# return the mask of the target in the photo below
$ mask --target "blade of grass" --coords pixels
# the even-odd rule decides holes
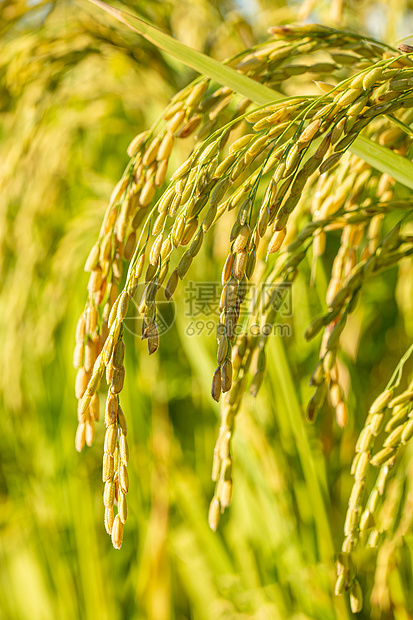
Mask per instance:
[[[233,69],[197,51],[174,39],[140,18],[109,5],[101,0],[87,0],[102,9],[161,49],[175,57],[188,66],[243,95],[260,105],[272,102],[281,98],[281,94],[239,73]],[[359,136],[353,144],[349,147],[352,152],[381,172],[387,173],[408,188],[413,189],[413,163],[385,147],[379,145],[365,137]]]
[[[385,147],[378,144],[363,136],[359,136],[351,147],[351,151],[356,155],[381,172],[385,172],[399,182],[413,190],[413,163],[406,158],[396,153]]]
[[[289,420],[296,443],[298,455],[300,459],[307,487],[316,529],[319,552],[321,561],[327,566],[331,565],[335,551],[326,503],[325,491],[322,484],[320,473],[317,468],[316,460],[310,442],[302,411],[296,393],[296,389],[284,345],[281,338],[277,336],[271,339],[268,348],[268,355],[275,372],[276,380],[276,385],[278,385],[289,414]],[[339,618],[347,618],[348,614],[345,601],[341,597],[333,600]]]
[[[334,549],[325,502],[324,495],[310,445],[301,410],[296,394],[293,380],[282,342],[278,336],[271,340],[268,352],[275,369],[283,397],[290,415],[291,426],[295,439],[298,453],[301,460],[303,470],[309,490],[309,494],[311,498],[314,518],[318,534],[321,561],[329,562],[334,555]]]
[[[250,99],[260,105],[282,98],[281,94],[240,74],[233,69],[185,45],[138,17],[109,5],[100,0],[88,0],[99,7],[148,40],[162,50],[175,57],[186,65],[226,86]]]

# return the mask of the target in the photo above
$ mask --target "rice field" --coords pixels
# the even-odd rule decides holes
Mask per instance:
[[[113,618],[146,620],[408,618],[412,615],[412,361],[412,168],[413,48],[409,44],[410,3],[318,2],[236,4],[219,2],[125,3],[116,15],[101,2],[5,1],[0,8],[3,53],[0,62],[0,181],[3,199],[0,209],[0,369],[1,617],[15,619]]]

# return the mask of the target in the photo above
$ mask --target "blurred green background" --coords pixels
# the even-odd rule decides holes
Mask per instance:
[[[129,516],[121,551],[114,550],[103,528],[101,457],[104,427],[98,423],[94,446],[79,455],[75,451],[76,408],[72,354],[76,322],[85,302],[87,278],[82,266],[98,231],[110,193],[127,163],[126,147],[132,138],[155,120],[172,95],[195,75],[84,2],[4,0],[0,5],[1,52],[0,70],[0,617],[14,620],[87,619],[209,620],[214,619],[338,619],[352,617],[344,598],[334,598],[334,555],[340,547],[347,500],[352,482],[349,472],[355,441],[371,401],[382,390],[413,333],[413,312],[410,261],[396,290],[394,271],[366,290],[364,303],[349,324],[355,346],[342,354],[342,373],[347,387],[350,417],[346,431],[340,430],[327,412],[311,427],[304,421],[303,408],[311,393],[307,381],[317,357],[317,344],[304,344],[303,328],[323,306],[327,278],[320,269],[315,288],[308,288],[310,265],[306,266],[294,289],[293,337],[269,339],[267,378],[257,400],[247,395],[238,418],[234,443],[235,487],[233,504],[214,535],[207,525],[208,504],[213,491],[210,475],[219,411],[208,394],[214,365],[214,336],[187,336],[188,320],[179,314],[174,328],[162,338],[160,351],[150,359],[138,339],[127,333],[126,385],[122,403],[129,423],[130,465]],[[301,20],[349,26],[391,42],[413,30],[412,2],[317,2],[185,0],[141,2],[130,0],[123,3],[190,46],[222,59],[266,37],[267,26]],[[373,551],[364,552],[361,580],[367,597],[361,617],[409,619],[413,610],[412,573],[412,535],[390,558],[384,577]],[[217,281],[223,256],[216,247],[217,261],[199,261],[190,274],[193,279]],[[410,477],[392,480],[393,497],[406,496],[412,483]],[[405,453],[401,469],[408,471],[409,451]],[[182,291],[178,292],[177,305],[182,307]]]

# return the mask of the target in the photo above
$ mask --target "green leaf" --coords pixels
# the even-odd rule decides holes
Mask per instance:
[[[131,14],[113,7],[100,0],[88,0],[92,3],[101,8],[158,47],[203,75],[207,76],[221,84],[226,86],[260,105],[272,102],[283,97],[281,94],[247,77],[240,74],[233,69],[208,56],[193,49],[180,42],[143,20]]]
[[[386,147],[382,146],[363,136],[359,136],[350,148],[353,153],[381,172],[387,173],[397,181],[409,188],[413,190],[413,163],[405,157],[395,153]]]
[[[111,6],[100,0],[88,0],[102,9],[161,49],[180,60],[184,64],[213,79],[221,85],[225,85],[259,105],[268,104],[283,97],[281,94],[239,73],[233,69],[209,57],[186,46],[140,18],[124,11]],[[387,173],[399,182],[409,188],[413,190],[413,163],[405,158],[363,136],[359,136],[349,148],[351,152],[355,154],[381,172]]]

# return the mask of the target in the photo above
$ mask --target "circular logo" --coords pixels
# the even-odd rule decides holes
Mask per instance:
[[[165,296],[165,289],[161,285],[157,290],[155,302],[149,303],[145,303],[145,295],[147,284],[139,284],[134,296],[132,300],[130,300],[128,313],[123,322],[124,327],[128,332],[141,338],[145,331],[145,327],[148,322],[148,318],[155,321],[158,331],[160,337],[166,333],[174,324],[176,315],[176,306],[173,298],[167,300]]]

